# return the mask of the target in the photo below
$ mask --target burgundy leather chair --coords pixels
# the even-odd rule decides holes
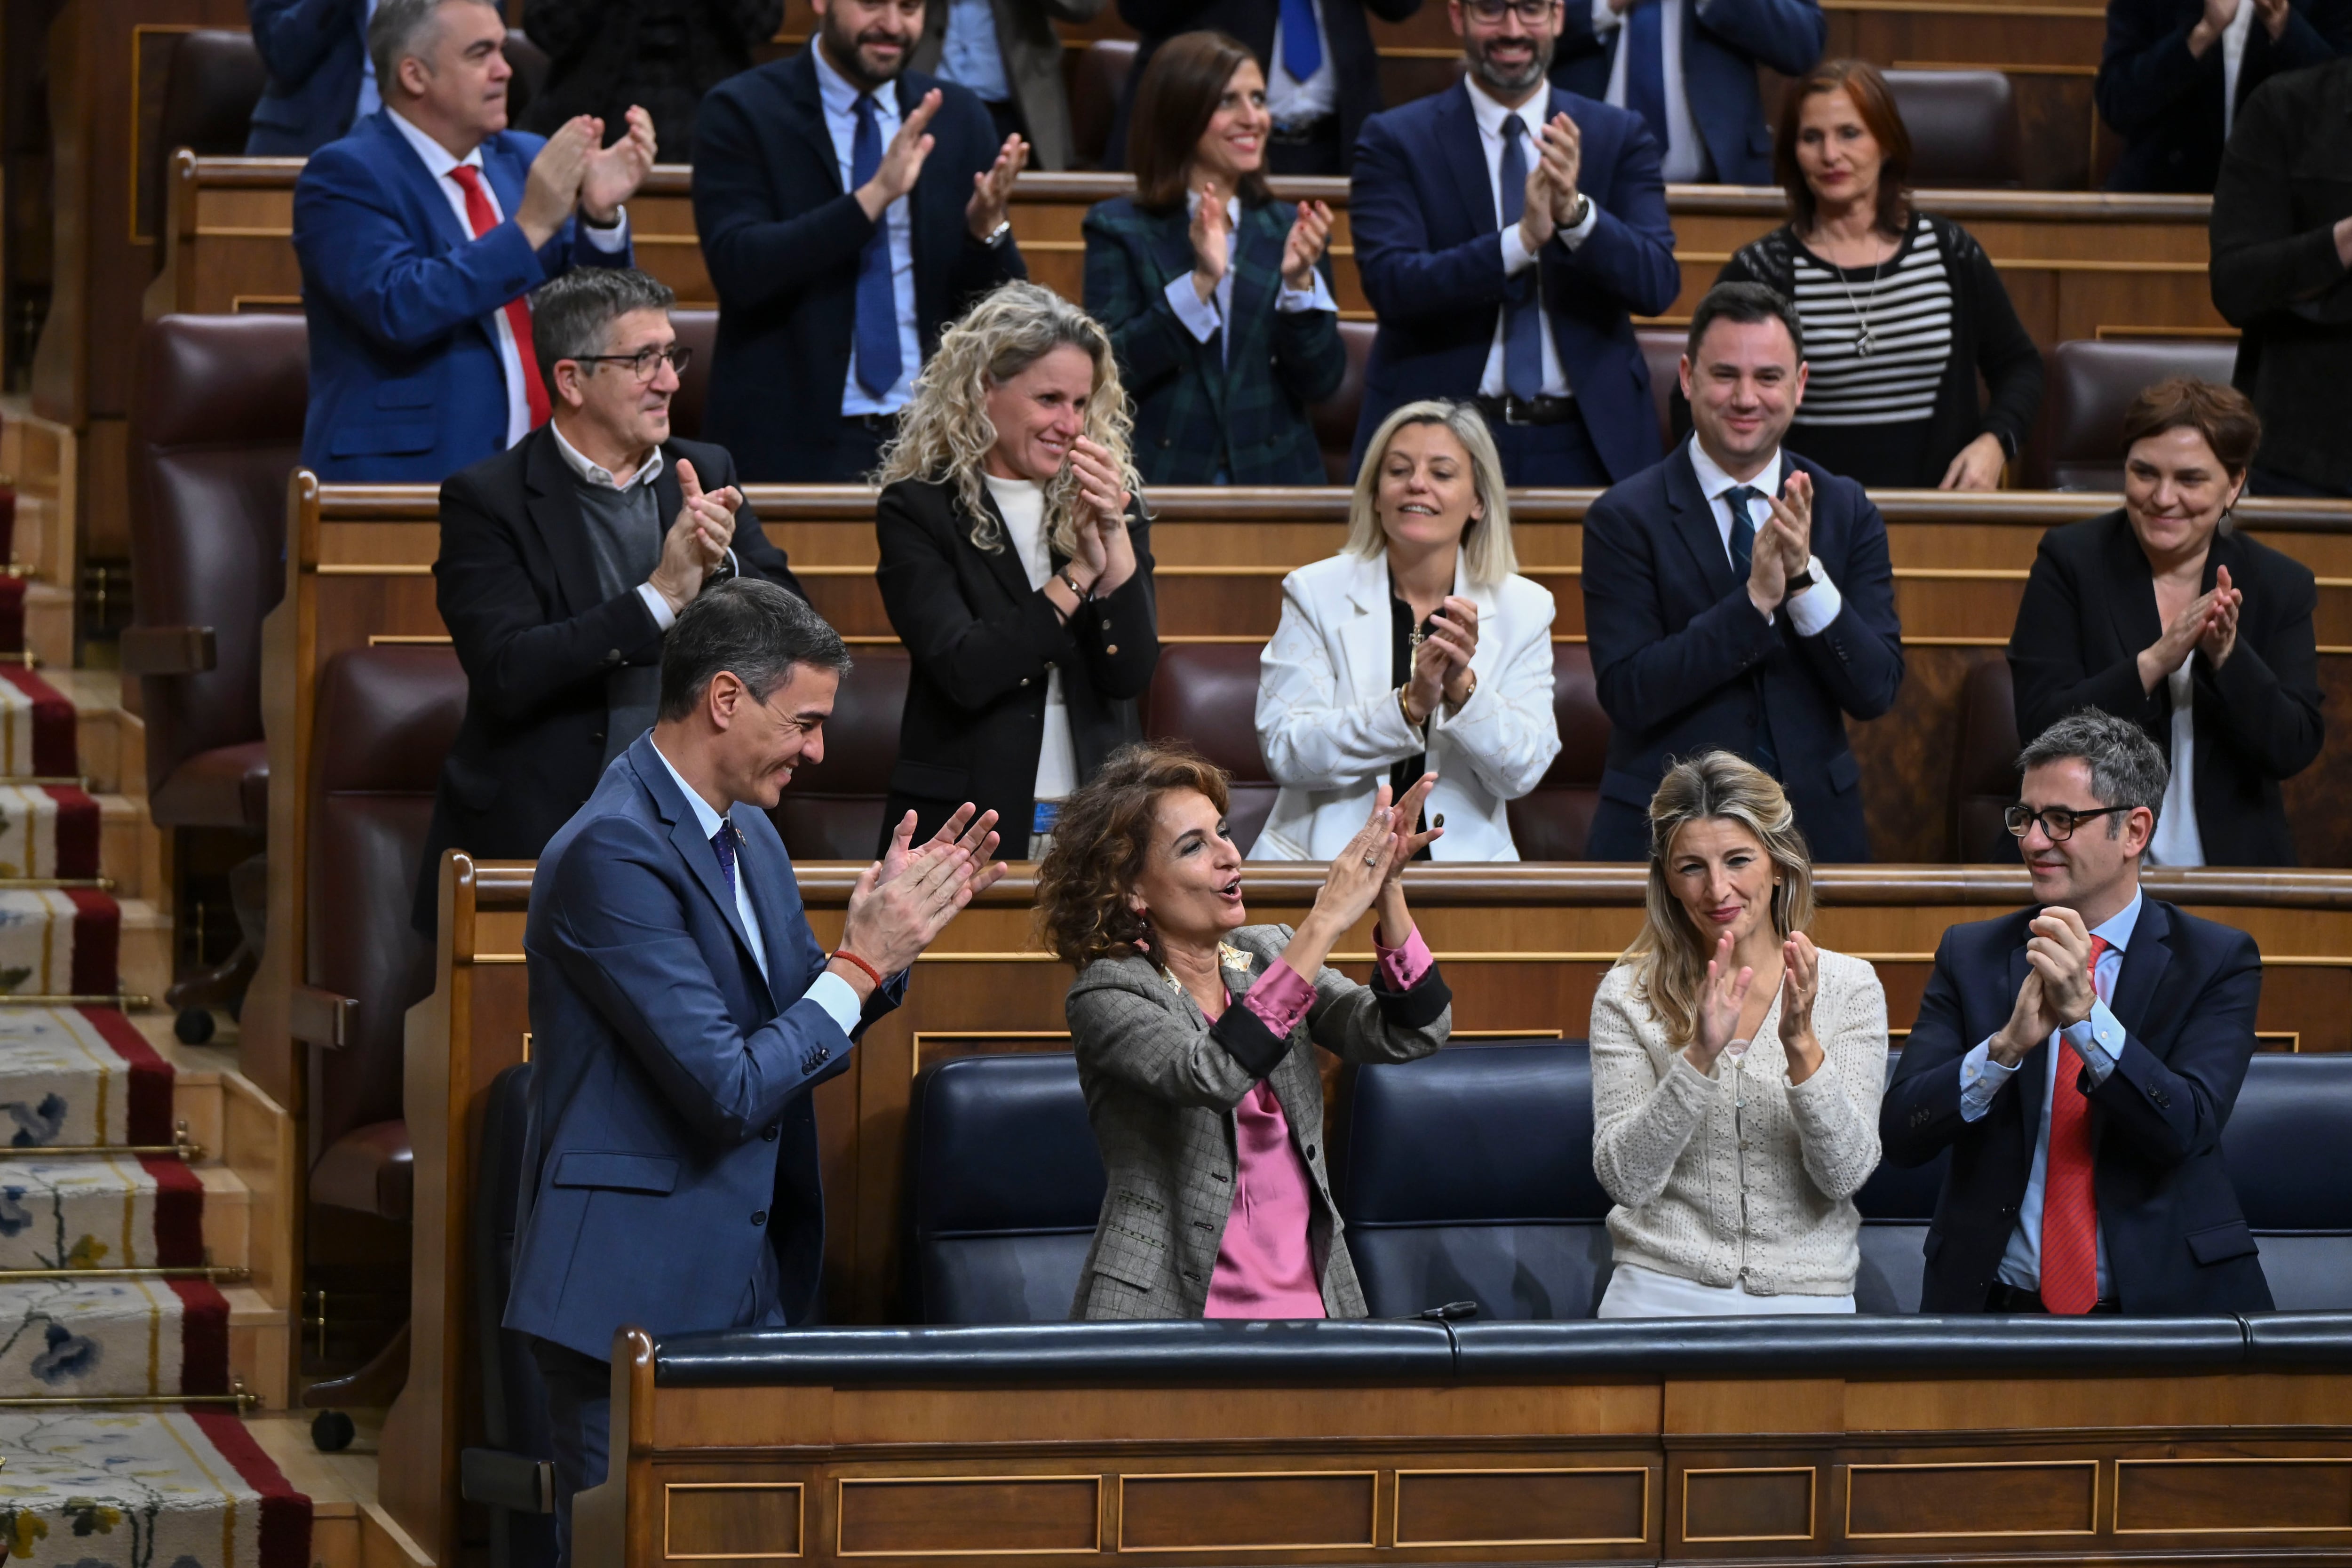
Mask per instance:
[[[2014,864],[2020,858],[2016,841],[2006,830],[2002,813],[2017,800],[2019,778],[2015,763],[2021,747],[2015,715],[2012,679],[2006,657],[1990,649],[1964,681],[1954,738],[1951,793],[1952,854],[1958,863]]]
[[[142,227],[150,234],[161,233],[166,220],[171,158],[179,148],[187,147],[200,155],[241,156],[250,130],[251,114],[267,87],[268,70],[246,30],[200,28],[180,36],[167,68],[161,110],[149,157],[148,177],[142,193]]]
[[[1338,325],[1348,361],[1342,382],[1332,396],[1309,409],[1330,484],[1351,487],[1356,478],[1349,460],[1361,410],[1366,369],[1377,329],[1375,322],[1342,321]]]
[[[1672,410],[1673,400],[1679,388],[1679,363],[1686,343],[1686,333],[1680,329],[1659,327],[1636,328],[1637,341],[1650,376],[1652,398],[1658,416],[1663,447],[1670,451],[1676,443]]]
[[[703,424],[709,372],[715,350],[717,310],[673,309],[669,316],[679,344],[693,351],[687,368],[680,375],[678,390],[673,396],[671,410],[672,434],[688,439],[698,439]]]
[[[1138,47],[1134,40],[1107,38],[1092,41],[1080,52],[1069,83],[1069,104],[1073,134],[1073,168],[1082,170],[1100,169],[1118,101],[1131,71]]]
[[[1918,187],[2002,188],[2017,186],[2022,178],[2018,116],[2011,79],[2000,70],[1889,70],[1885,73],[1889,91],[1910,135],[1913,147],[1912,183]]]
[[[881,843],[889,777],[895,764],[910,668],[909,656],[899,647],[866,647],[856,650],[853,668],[841,684],[831,717],[824,726],[824,762],[801,765],[769,816],[794,860],[871,860]]]
[[[1583,860],[1591,823],[1597,807],[1611,729],[1598,700],[1589,652],[1584,644],[1554,643],[1554,709],[1562,748],[1534,791],[1506,807],[1514,843],[1523,861]]]
[[[1144,733],[1150,738],[1185,741],[1232,776],[1228,816],[1233,838],[1245,854],[1257,840],[1278,793],[1259,751],[1255,726],[1255,709],[1259,679],[1259,644],[1164,644],[1143,709]]]
[[[2120,491],[2123,472],[2122,422],[2130,405],[2145,388],[2174,375],[2189,375],[2223,384],[2231,383],[2237,353],[2236,342],[2193,340],[2076,340],[2059,342],[2047,359],[2048,377],[2038,431],[2028,447],[2024,466],[2027,485],[2039,489]]]

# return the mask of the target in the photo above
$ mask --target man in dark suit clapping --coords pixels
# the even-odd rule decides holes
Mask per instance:
[[[1005,213],[1027,151],[1017,134],[998,142],[989,110],[971,92],[905,68],[924,31],[925,0],[813,0],[821,28],[801,54],[731,78],[707,96],[698,121],[693,196],[698,236],[720,308],[705,434],[730,449],[747,479],[803,483],[856,481],[872,469],[941,330],[982,292],[1026,274]]]
[[[1658,465],[1614,487],[1592,505],[1584,526],[1582,580],[1588,637],[1599,698],[1613,726],[1587,854],[1591,859],[1647,859],[1649,801],[1670,759],[1717,748],[1736,752],[1782,781],[1817,862],[1869,860],[1858,764],[1848,744],[1843,715],[1873,719],[1891,707],[1905,671],[1885,521],[1860,487],[1781,447],[1805,384],[1801,327],[1792,305],[1759,283],[1729,283],[1713,289],[1695,310],[1679,374],[1692,410],[1693,436]]]
[[[450,478],[442,487],[436,597],[469,682],[467,716],[443,768],[419,879],[416,925],[434,929],[440,852],[453,847],[492,858],[530,858],[588,797],[604,768],[655,721],[663,635],[709,579],[761,576],[800,595],[802,588],[735,487],[732,461],[722,448],[670,437],[669,407],[685,358],[668,318],[672,290],[639,271],[584,269],[565,276],[533,296],[537,348],[555,406],[551,421],[509,450]]]

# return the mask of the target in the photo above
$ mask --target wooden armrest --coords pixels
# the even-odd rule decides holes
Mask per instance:
[[[208,672],[217,666],[217,637],[212,626],[171,626],[126,628],[121,635],[119,646],[120,668],[123,674],[134,676],[169,676]]]
[[[299,984],[292,989],[289,1011],[289,1032],[295,1038],[327,1048],[341,1048],[349,1043],[357,1011],[357,1000],[317,987]]]

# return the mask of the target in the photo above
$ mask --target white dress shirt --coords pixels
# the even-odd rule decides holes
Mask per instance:
[[[982,475],[1003,520],[1007,532],[1033,590],[1043,587],[1051,574],[1050,552],[1045,532],[1043,488],[1032,481]],[[1053,666],[1048,674],[1044,731],[1034,793],[1037,801],[1062,801],[1078,786],[1074,741],[1060,667]]]
[[[808,988],[800,999],[816,1001],[846,1036],[855,1030],[863,1010],[853,986],[827,968]],[[763,980],[770,978],[763,931],[748,893],[747,868],[740,852],[736,858],[733,879],[736,908]],[[716,836],[724,820],[699,793],[686,781],[656,743],[654,748],[693,812],[706,842]]]
[[[2207,864],[2197,818],[2194,794],[2193,650],[2166,679],[2170,710],[2170,771],[2147,856],[2150,864],[2185,868]]]
[[[1531,173],[1540,160],[1541,149],[1536,136],[1545,122],[1550,100],[1548,81],[1522,106],[1516,109],[1497,101],[1465,76],[1464,83],[1479,132],[1498,224],[1502,262],[1506,275],[1513,278],[1538,263],[1538,257],[1527,249],[1518,224],[1501,225],[1502,202],[1501,177],[1505,143],[1504,122],[1511,114],[1518,114],[1526,127],[1524,155]],[[1540,395],[1563,397],[1572,394],[1559,359],[1551,321],[1538,288],[1542,374]],[[1507,392],[1506,365],[1507,310],[1497,309],[1496,331],[1480,383],[1480,395],[1498,397]],[[1588,199],[1583,220],[1572,228],[1558,229],[1558,237],[1573,251],[1596,227],[1600,206]]]
[[[879,398],[866,391],[858,380],[854,344],[840,409],[844,416],[897,413],[911,400],[912,381],[923,364],[917,322],[909,195],[903,195],[888,204],[885,213],[900,354],[900,378]],[[825,123],[835,152],[843,192],[855,193],[854,157],[860,89],[840,75],[819,45],[812,47]],[[887,85],[874,93],[877,128],[885,153],[902,123],[894,86]]]
[[[2224,75],[2224,111],[2225,142],[2233,124],[2238,85],[2256,7],[2253,0],[2240,0],[2238,10],[2223,30],[2221,37]]]
[[[1733,521],[1727,492],[1745,481],[1768,498],[1780,494],[1784,458],[1777,448],[1763,470],[1748,481],[1737,480],[1716,463],[1695,437],[1687,444],[1693,469],[1710,507],[1728,562],[1736,574],[1740,571],[1730,547]],[[1808,568],[1813,578],[1812,584],[1782,600],[1801,637],[1815,636],[1826,629],[1843,610],[1842,595],[1817,556],[1808,556]],[[1759,499],[1748,501],[1750,521],[1760,534],[1770,515],[1769,500]]]
[[[421,161],[457,219],[460,232],[473,236],[465,188],[449,174],[462,164],[482,172],[483,161],[478,145],[462,159],[452,156],[440,143],[394,110],[387,110],[387,118]],[[504,310],[490,313],[506,386],[508,415],[505,445],[511,446],[530,432],[530,414],[519,349]],[[626,211],[623,207],[614,226],[604,229],[580,220],[580,226],[594,247],[612,254],[625,250],[628,242]],[[478,183],[496,223],[506,218],[493,184],[483,174]]]
[[[2124,910],[2090,931],[2108,943],[2094,973],[2095,1002],[2086,1019],[2053,1033],[2047,1045],[2042,1101],[2027,1184],[2016,1222],[1996,1276],[2013,1289],[2040,1290],[2040,1250],[2053,1100],[2062,1056],[2060,1038],[2073,1046],[2095,1088],[2111,1074],[2125,1045],[2126,1030],[2107,1006],[2143,906],[2144,894],[2138,892]],[[1962,1058],[1960,1109],[1964,1121],[1981,1121],[1999,1090],[2019,1069],[1990,1059],[1990,1037]],[[2096,1237],[2096,1290],[2101,1299],[2114,1294],[2103,1226]]]
[[[1338,87],[1332,50],[1325,21],[1324,0],[1312,0],[1317,33],[1321,47],[1319,67],[1302,83],[1286,68],[1282,26],[1277,14],[1275,39],[1266,72],[1266,108],[1279,129],[1313,122],[1337,110]],[[2250,9],[2253,0],[2242,0]]]
[[[1683,71],[1684,7],[1690,0],[1635,0],[1661,5],[1661,48],[1668,141],[1662,152],[1661,177],[1668,183],[1696,183],[1706,180],[1707,154],[1690,108]],[[1622,37],[1613,58],[1604,100],[1617,108],[1627,108],[1628,51]],[[1592,26],[1596,37],[1622,26],[1628,16],[1612,10],[1608,0],[1592,0]]]
[[[1234,259],[1237,255],[1241,210],[1238,197],[1229,197],[1226,203],[1227,229],[1226,265],[1209,300],[1203,301],[1194,285],[1192,273],[1186,272],[1172,279],[1163,293],[1178,319],[1200,342],[1205,343],[1229,321],[1234,284]],[[1336,313],[1338,308],[1319,271],[1310,271],[1311,288],[1303,291],[1290,289],[1286,282],[1277,286],[1276,310],[1283,313],[1321,309]],[[1186,192],[1188,217],[1197,214],[1200,199],[1198,191]],[[1228,331],[1221,346],[1221,363],[1229,363],[1233,335]]]

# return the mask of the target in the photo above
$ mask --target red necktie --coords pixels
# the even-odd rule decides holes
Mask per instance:
[[[537,366],[530,307],[520,296],[502,306],[512,333],[521,369],[531,428],[537,428],[550,418],[551,405]],[[467,216],[474,237],[479,238],[497,226],[497,218],[482,184],[478,169],[462,163],[449,170],[449,176],[459,183],[465,194]]]
[[[2054,1315],[2088,1313],[2097,1300],[2096,1264],[2097,1232],[2091,1121],[2088,1102],[2079,1085],[2083,1061],[2061,1033],[2061,1056],[2053,1089],[2041,1233],[2041,1294],[2046,1309]],[[2091,939],[2090,970],[2095,994],[2099,963],[2109,943],[2095,934]]]

